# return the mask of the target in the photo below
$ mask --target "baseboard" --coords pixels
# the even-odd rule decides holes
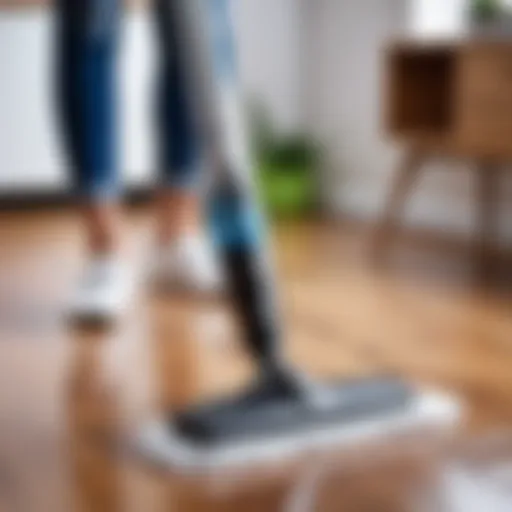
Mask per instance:
[[[76,198],[65,191],[29,191],[0,193],[0,212],[11,211],[25,211],[52,210],[71,207],[76,203]],[[143,187],[135,187],[127,190],[123,196],[123,200],[126,204],[133,205],[144,204],[150,200],[153,192],[151,188]]]
[[[398,246],[410,245],[418,248],[422,247],[426,249],[440,250],[445,252],[462,253],[470,253],[478,249],[479,241],[478,235],[469,236],[465,233],[459,232],[446,231],[422,225],[399,225],[395,231],[392,244]],[[353,229],[360,233],[366,233],[366,237],[371,240],[374,235],[378,224],[377,220],[350,214],[338,214],[326,216],[325,222],[334,225],[343,226],[343,229]],[[488,248],[489,257],[497,260],[512,261],[512,246],[508,243],[498,240],[493,246]]]

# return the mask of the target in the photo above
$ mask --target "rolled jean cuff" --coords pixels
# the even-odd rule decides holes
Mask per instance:
[[[200,188],[200,182],[202,181],[204,164],[200,163],[196,163],[196,164],[182,168],[174,168],[170,171],[166,172],[159,182],[162,187],[193,192]]]
[[[122,194],[122,189],[120,185],[117,181],[103,181],[95,183],[84,183],[78,184],[73,187],[73,195],[79,199],[89,202],[101,202],[114,201],[120,198]]]

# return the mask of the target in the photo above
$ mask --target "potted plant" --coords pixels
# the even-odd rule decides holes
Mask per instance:
[[[511,12],[512,2],[505,0],[470,0],[470,16],[472,31],[478,35],[487,36],[497,36],[512,35],[512,16]]]
[[[297,218],[312,214],[317,204],[317,178],[316,173],[320,160],[320,152],[317,144],[308,135],[300,134],[283,136],[277,133],[264,109],[258,107],[252,111],[252,130],[253,154],[257,169],[257,181],[259,192],[268,212],[275,217]]]

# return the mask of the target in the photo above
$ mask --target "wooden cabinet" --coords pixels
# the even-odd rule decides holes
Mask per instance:
[[[377,247],[380,252],[396,225],[397,219],[411,190],[419,177],[419,172],[430,155],[455,156],[473,160],[476,177],[480,233],[477,255],[484,277],[490,268],[485,259],[491,248],[497,212],[496,199],[500,186],[500,171],[512,158],[512,41],[471,41],[423,43],[405,42],[392,44],[386,53],[386,69],[387,83],[385,101],[385,123],[389,134],[406,146],[404,161],[396,174],[377,235]]]
[[[392,46],[388,52],[387,126],[391,134],[402,141],[429,147],[433,150],[440,150],[477,158],[498,158],[507,159],[512,157],[512,42],[463,42],[448,44],[422,44],[404,43]]]

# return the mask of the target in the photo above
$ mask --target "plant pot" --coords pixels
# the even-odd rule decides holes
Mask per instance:
[[[314,174],[312,170],[308,167],[290,167],[285,169],[268,165],[260,167],[259,178],[259,190],[268,212],[274,217],[299,218],[303,218],[311,214],[314,209],[316,201],[316,185],[313,178]]]

